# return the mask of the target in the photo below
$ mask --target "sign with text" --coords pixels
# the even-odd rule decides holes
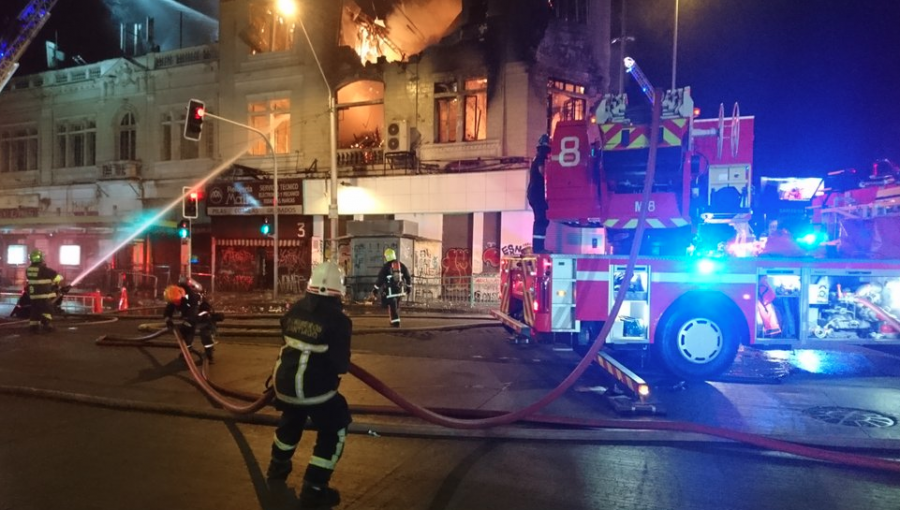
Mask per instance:
[[[207,215],[212,216],[241,215],[266,215],[273,214],[274,182],[270,180],[254,181],[216,182],[206,187]],[[280,179],[278,185],[279,214],[303,214],[302,195],[303,188],[301,179]]]

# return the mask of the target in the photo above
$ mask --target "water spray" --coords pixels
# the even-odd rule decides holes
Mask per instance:
[[[247,152],[254,142],[249,142],[242,150],[213,169],[204,178],[188,188],[180,195],[149,219],[144,221],[135,231],[127,236],[106,253],[99,257],[96,262],[89,266],[72,281],[71,285],[76,286],[89,274],[95,270],[109,258],[166,215],[169,211],[178,206],[190,193],[200,191],[206,184],[232,165]],[[281,122],[273,122],[268,132],[269,135],[279,126]],[[285,121],[285,116],[281,116],[281,121]]]

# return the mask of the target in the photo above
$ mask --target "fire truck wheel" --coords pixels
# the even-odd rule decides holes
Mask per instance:
[[[726,327],[734,322],[727,312],[709,310],[698,314],[696,310],[681,308],[674,311],[663,324],[655,344],[655,351],[660,362],[672,374],[688,380],[706,380],[721,374],[731,366],[737,353],[740,341],[734,327]]]

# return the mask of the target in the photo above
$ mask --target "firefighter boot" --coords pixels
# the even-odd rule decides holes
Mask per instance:
[[[267,471],[266,477],[269,482],[281,481],[281,482],[285,481],[292,470],[292,464],[291,460],[280,460],[272,458],[270,462]]]
[[[300,493],[300,506],[303,510],[331,508],[339,504],[341,500],[340,494],[337,490],[325,485],[321,486],[312,484],[308,482],[304,482],[303,487]]]
[[[212,347],[205,347],[205,355],[210,365],[215,363],[214,358],[214,348]]]

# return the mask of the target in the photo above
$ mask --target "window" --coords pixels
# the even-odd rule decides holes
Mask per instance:
[[[96,164],[96,124],[94,120],[88,119],[77,119],[58,122],[56,128],[56,151],[54,155],[54,168],[66,168],[92,166]]]
[[[337,91],[338,129],[338,148],[343,149],[362,149],[367,154],[373,154],[371,150],[382,147],[384,140],[385,123],[384,114],[384,84],[378,81],[366,80],[358,80],[344,86]],[[401,150],[408,150],[407,147]]]
[[[265,133],[269,134],[275,153],[282,154],[290,152],[290,99],[275,99],[248,103],[249,125]],[[251,133],[255,140],[250,150],[250,154],[258,156],[268,154],[267,147],[264,141],[260,140],[257,134]],[[276,125],[274,132],[270,133],[272,125]]]
[[[183,138],[186,108],[182,107],[163,112],[160,117],[161,128],[160,133],[160,161],[188,160],[203,157],[212,157],[214,149],[214,122],[203,122],[201,141],[193,141]]]
[[[137,135],[136,128],[136,122],[134,114],[129,112],[123,115],[120,121],[118,131],[118,144],[117,159],[124,161],[133,161],[137,159],[136,152],[136,139]]]
[[[480,77],[463,80],[461,88],[460,83],[455,80],[436,82],[434,86],[435,102],[435,143],[453,143],[461,140],[465,142],[483,140],[487,139],[487,78]]]
[[[553,11],[555,16],[560,20],[582,24],[587,24],[588,8],[588,4],[589,0],[555,0],[553,3]]]
[[[579,85],[562,80],[550,79],[548,83],[548,132],[553,133],[557,123],[562,120],[584,120],[586,117],[586,103],[585,86]]]
[[[38,170],[38,136],[36,127],[18,127],[0,131],[0,172],[6,173]]]
[[[79,266],[81,263],[81,250],[79,245],[62,245],[60,248],[60,264],[66,266]]]
[[[9,265],[21,265],[26,263],[26,259],[27,247],[24,245],[9,245],[7,248],[7,255],[6,260]]]
[[[293,46],[295,25],[273,11],[271,7],[260,3],[250,5],[249,26],[241,32],[240,37],[251,47],[251,54],[285,51],[290,50]]]

